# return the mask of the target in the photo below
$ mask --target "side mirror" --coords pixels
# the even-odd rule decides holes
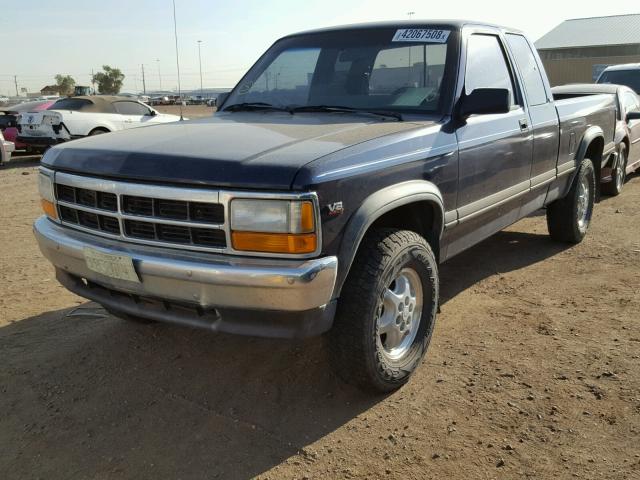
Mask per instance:
[[[151,116],[156,116],[157,114],[155,110],[150,110],[148,114],[146,115]]]
[[[491,114],[508,113],[510,109],[509,89],[479,88],[473,90],[470,94],[461,97],[459,104],[459,113],[460,117],[465,118],[473,114]]]
[[[627,113],[626,118],[627,123],[631,121],[632,120],[640,120],[640,111],[632,111]]]
[[[227,93],[222,93],[217,96],[216,102],[216,106],[219,111],[228,97],[229,97],[230,93],[231,92],[225,92]]]

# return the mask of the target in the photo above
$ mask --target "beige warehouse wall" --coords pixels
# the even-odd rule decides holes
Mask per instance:
[[[580,58],[568,58],[555,60],[542,60],[552,86],[561,85],[569,83],[592,83],[593,66],[599,64],[618,64],[640,62],[640,55],[633,55],[629,56],[615,56]]]

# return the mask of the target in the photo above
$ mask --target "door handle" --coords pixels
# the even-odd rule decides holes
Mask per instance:
[[[528,123],[526,119],[520,119],[519,121],[519,125],[521,130],[524,131],[528,130]]]

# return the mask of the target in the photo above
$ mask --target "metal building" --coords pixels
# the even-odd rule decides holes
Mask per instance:
[[[535,43],[549,77],[552,86],[578,82],[583,83],[593,82],[607,65],[640,62],[640,14],[629,14],[603,17],[582,18],[566,20],[542,37]]]

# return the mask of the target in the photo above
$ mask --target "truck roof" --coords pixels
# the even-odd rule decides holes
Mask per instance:
[[[609,71],[630,70],[640,70],[640,63],[627,63],[629,64],[624,64],[614,65],[608,66],[603,72],[604,74],[604,71]]]
[[[392,28],[396,27],[407,28],[420,28],[425,25],[443,27],[449,27],[455,30],[458,30],[467,25],[483,26],[507,31],[517,33],[523,33],[520,30],[485,22],[455,19],[448,20],[444,19],[439,20],[419,19],[417,20],[406,20],[386,21],[351,24],[307,30],[287,35],[283,38],[294,36],[329,32],[370,29],[379,28]]]

